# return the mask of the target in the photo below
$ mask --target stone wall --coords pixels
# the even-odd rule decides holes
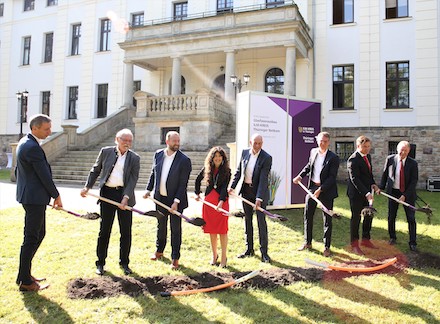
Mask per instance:
[[[336,142],[351,142],[355,143],[357,136],[364,135],[372,139],[372,149],[370,153],[372,157],[372,164],[374,176],[377,183],[379,183],[382,172],[382,168],[386,158],[389,154],[388,149],[389,142],[398,142],[402,140],[407,140],[412,144],[416,145],[416,153],[415,157],[419,165],[419,176],[418,189],[426,189],[426,181],[429,177],[436,176],[440,176],[440,127],[391,127],[387,128],[379,127],[369,127],[367,128],[323,128],[324,131],[328,131],[331,135],[331,150],[336,151]],[[346,162],[341,162],[340,169],[338,175],[338,180],[343,182],[348,180],[348,175],[346,167]]]

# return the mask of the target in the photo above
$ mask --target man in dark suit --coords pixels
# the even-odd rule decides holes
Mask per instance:
[[[158,150],[155,154],[150,177],[145,191],[144,198],[148,197],[154,187],[154,198],[168,206],[173,210],[181,212],[188,207],[187,186],[189,178],[192,168],[190,159],[179,150],[180,146],[180,134],[174,131],[171,131],[166,134],[166,148]],[[170,217],[171,243],[172,250],[171,255],[172,262],[171,269],[175,270],[179,268],[180,250],[182,238],[181,218],[165,209],[160,206],[156,206],[157,210]],[[158,218],[156,251],[149,259],[156,260],[162,257],[166,245],[167,237],[167,229],[168,217]]]
[[[359,246],[359,228],[361,216],[361,212],[363,208],[372,205],[374,192],[379,193],[380,191],[374,180],[371,163],[371,157],[369,153],[371,149],[371,140],[367,137],[363,135],[356,139],[357,150],[348,158],[347,165],[349,179],[347,189],[347,194],[349,198],[351,211],[351,226],[350,230],[351,240],[351,245],[353,252],[359,255],[365,255]],[[376,248],[370,240],[370,233],[372,226],[372,217],[366,216],[363,221],[362,228],[362,238],[361,245],[368,248]]]
[[[117,212],[120,232],[120,241],[119,264],[126,275],[132,274],[132,270],[129,267],[129,257],[132,239],[132,211],[125,208],[127,206],[134,206],[136,203],[134,191],[138,180],[140,167],[140,156],[130,149],[133,141],[133,133],[128,129],[122,129],[116,134],[115,141],[116,146],[109,146],[101,149],[95,162],[90,171],[85,186],[81,191],[81,196],[85,197],[89,189],[91,189],[100,175],[100,181],[99,185],[100,191],[100,196],[120,203],[119,207],[102,201],[100,203],[101,217],[100,230],[97,243],[97,250],[96,273],[100,275],[104,274],[104,269],[111,232],[116,212]]]
[[[243,176],[243,183],[239,193],[248,200],[255,203],[257,207],[266,208],[269,199],[268,178],[272,163],[272,158],[267,152],[262,149],[263,144],[263,140],[262,136],[258,134],[254,134],[251,138],[250,143],[251,148],[242,151],[241,159],[234,176],[229,192],[233,192],[242,176]],[[253,228],[253,207],[243,201],[243,207],[245,215],[246,251],[237,257],[242,258],[254,255]],[[262,262],[270,263],[271,260],[268,254],[268,233],[266,219],[264,213],[256,209],[257,218],[259,233],[259,239]]]
[[[334,153],[328,149],[330,144],[330,134],[327,132],[322,132],[315,136],[319,147],[311,149],[309,160],[301,172],[293,179],[293,183],[298,184],[304,176],[309,176],[308,187],[311,193],[320,200],[325,207],[332,210],[334,200],[338,195],[336,179],[339,167],[339,157]],[[312,248],[313,218],[318,203],[307,194],[305,201],[304,218],[304,236],[305,242],[298,250],[300,251]],[[329,257],[331,254],[330,250],[332,230],[332,217],[323,211],[324,233],[324,256]]]
[[[388,194],[399,199],[401,201],[409,204],[414,205],[417,197],[416,192],[416,188],[418,180],[418,166],[417,161],[408,156],[411,147],[408,141],[400,141],[397,147],[397,154],[393,154],[388,156],[385,162],[379,188],[385,189]],[[396,244],[397,237],[396,234],[395,224],[399,203],[389,198],[388,205],[388,230],[390,238],[389,242],[390,246]],[[416,236],[416,228],[415,211],[407,206],[403,206],[405,211],[408,224],[409,234],[409,246],[411,251],[417,251]]]
[[[51,120],[47,115],[39,114],[30,118],[30,126],[31,132],[25,136],[20,140],[16,150],[17,164],[15,171],[16,173],[17,185],[16,198],[19,203],[21,203],[25,211],[24,239],[21,248],[19,269],[16,282],[19,286],[20,291],[36,291],[44,289],[49,285],[40,285],[39,282],[45,280],[31,276],[31,270],[32,260],[43,240],[46,232],[46,207],[54,197],[53,208],[62,207],[62,203],[61,198],[52,178],[51,169],[44,152],[39,143],[51,134]]]

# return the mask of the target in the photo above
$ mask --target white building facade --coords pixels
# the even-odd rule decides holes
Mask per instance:
[[[212,92],[229,106],[233,117],[235,90],[229,76],[236,75],[243,84],[245,74],[250,76],[249,82],[240,89],[281,93],[322,101],[322,126],[332,134],[332,148],[344,159],[354,148],[354,139],[362,133],[373,138],[373,161],[380,166],[386,155],[394,150],[397,142],[404,139],[414,144],[415,155],[424,167],[423,178],[440,173],[438,153],[440,133],[440,68],[439,63],[440,13],[438,0],[381,0],[377,1],[331,0],[278,1],[274,0],[196,0],[179,1],[159,0],[135,1],[108,0],[0,0],[0,133],[3,147],[19,133],[21,104],[15,94],[26,90],[29,94],[25,107],[27,116],[46,111],[53,118],[53,131],[62,131],[62,125],[76,125],[81,133],[121,108],[133,105],[133,93],[139,89],[145,97],[160,97],[160,102],[169,100],[169,96],[189,95],[205,91]],[[150,115],[138,107],[134,123],[140,128]],[[136,130],[143,142],[152,135]],[[181,127],[188,116],[174,123]],[[168,119],[162,119],[155,124],[166,125]],[[217,127],[214,132],[219,135],[225,128]],[[21,123],[26,131],[27,123]]]

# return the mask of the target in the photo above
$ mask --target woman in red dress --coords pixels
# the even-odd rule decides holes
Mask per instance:
[[[201,187],[201,183],[204,178],[206,184],[205,197],[205,201],[209,202],[222,209],[229,210],[227,189],[231,176],[231,171],[226,153],[224,149],[220,147],[213,147],[208,154],[205,160],[204,166],[196,178],[195,185],[196,200],[200,200]],[[218,259],[217,248],[218,234],[220,238],[221,248],[221,261],[220,266],[225,269],[227,261],[227,247],[228,239],[227,235],[228,229],[228,216],[224,215],[216,209],[204,204],[202,211],[202,216],[206,223],[203,227],[204,233],[209,233],[212,251],[212,256],[211,265],[216,265]]]

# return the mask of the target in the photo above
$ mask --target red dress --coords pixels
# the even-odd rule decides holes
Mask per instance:
[[[220,212],[209,206],[204,203],[202,211],[202,216],[206,223],[203,227],[204,233],[217,234],[227,234],[228,230],[228,216],[225,216]],[[216,190],[212,190],[204,199],[209,202],[215,205],[218,205],[219,199],[219,194]],[[229,211],[228,199],[225,200],[221,208]]]

